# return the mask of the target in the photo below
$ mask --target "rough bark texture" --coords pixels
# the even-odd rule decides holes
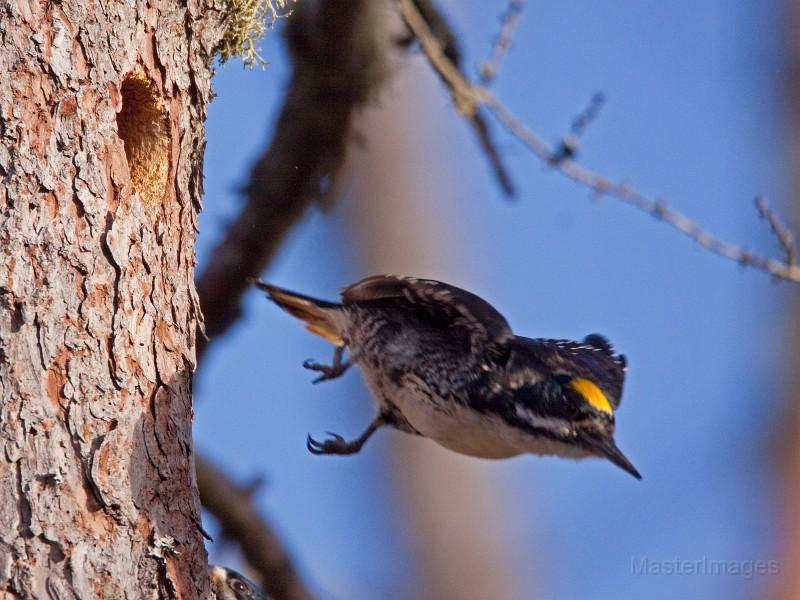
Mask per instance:
[[[202,184],[203,119],[210,96],[210,53],[222,34],[218,8],[196,2],[33,2],[0,0],[0,596],[33,598],[192,598],[209,596],[192,457],[191,422],[191,377],[194,366],[194,336],[200,316],[193,284],[195,231]]]

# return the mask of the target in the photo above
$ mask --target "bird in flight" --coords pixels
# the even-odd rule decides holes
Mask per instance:
[[[641,475],[614,443],[615,411],[620,404],[627,362],[602,335],[587,335],[582,342],[515,336],[505,318],[490,303],[467,291],[442,282],[420,278],[382,275],[369,277],[343,289],[340,302],[330,302],[295,293],[256,279],[253,283],[281,308],[305,322],[307,329],[336,345],[331,366],[306,360],[304,366],[321,374],[313,383],[339,378],[353,363],[359,366],[378,404],[377,414],[361,435],[349,441],[336,434],[320,442],[308,436],[307,447],[314,454],[356,454],[376,430],[387,425],[412,434],[424,436],[455,452],[485,458],[503,458],[529,453],[579,459],[589,457],[605,458],[640,480]]]

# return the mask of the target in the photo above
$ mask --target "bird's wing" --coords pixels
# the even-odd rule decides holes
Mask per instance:
[[[368,277],[344,289],[342,295],[343,305],[386,299],[395,299],[407,304],[411,308],[428,314],[441,322],[444,327],[459,328],[466,330],[474,349],[502,345],[509,341],[513,336],[510,327],[504,317],[491,305],[479,297],[467,291],[439,281],[389,275],[381,275]]]
[[[615,409],[620,405],[627,363],[625,356],[616,354],[611,344],[603,336],[593,334],[586,337],[583,342],[564,340],[540,339],[531,340],[537,347],[537,354],[540,361],[553,372],[585,379],[600,387]]]

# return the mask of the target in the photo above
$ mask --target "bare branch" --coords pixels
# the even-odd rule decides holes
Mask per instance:
[[[605,102],[605,96],[600,92],[596,92],[592,97],[589,104],[584,111],[574,118],[571,126],[570,133],[563,137],[560,144],[553,154],[550,163],[554,165],[566,159],[574,160],[577,155],[580,139],[585,131],[596,119]]]
[[[489,161],[491,167],[497,181],[504,193],[508,196],[513,196],[515,192],[513,183],[509,174],[501,159],[500,154],[491,136],[487,121],[479,111],[469,119],[483,151]]]
[[[489,55],[483,62],[479,68],[480,81],[482,85],[487,86],[496,78],[502,61],[510,48],[513,40],[513,36],[522,13],[523,7],[522,0],[510,0],[502,17],[500,30],[496,36]]]
[[[326,0],[316,2],[308,1],[297,3],[294,16],[286,22],[286,40],[293,63],[293,77],[269,147],[253,167],[249,182],[244,189],[246,204],[227,232],[225,238],[215,249],[209,264],[199,278],[197,284],[207,335],[210,340],[226,331],[239,316],[241,299],[248,286],[245,280],[259,275],[267,266],[288,234],[315,199],[319,198],[343,162],[353,116],[384,79],[371,15],[374,9],[368,0],[345,2]],[[208,343],[201,336],[197,346],[198,361],[202,358]]]
[[[557,160],[557,152],[546,142],[519,119],[486,87],[471,84],[457,68],[444,56],[436,38],[432,36],[424,20],[410,0],[397,0],[402,16],[419,41],[434,70],[446,80],[456,103],[474,110],[484,105],[506,129],[523,143],[533,154],[568,178],[600,195],[616,198],[664,222],[694,241],[704,249],[737,262],[743,266],[752,267],[784,280],[800,283],[800,269],[797,265],[750,252],[745,247],[715,237],[690,218],[671,208],[663,201],[640,192],[631,185],[613,180],[568,160]]]
[[[796,249],[794,245],[794,237],[792,233],[780,219],[770,206],[764,197],[758,196],[755,200],[755,204],[760,216],[768,222],[772,231],[785,255],[786,263],[791,266],[795,265],[796,257]]]
[[[505,194],[509,196],[514,195],[514,187],[510,176],[501,159],[500,154],[493,139],[484,115],[479,111],[477,106],[469,102],[462,103],[460,97],[453,93],[453,98],[457,109],[469,122],[488,160],[499,185]],[[465,77],[462,67],[462,54],[455,33],[444,16],[438,9],[431,0],[413,0],[414,5],[425,22],[431,34],[436,40],[446,58],[463,77]],[[442,81],[453,91],[449,80],[440,74]]]
[[[279,537],[257,510],[252,501],[253,489],[248,486],[240,486],[198,454],[195,458],[198,485],[203,506],[219,521],[224,535],[236,540],[240,546],[247,562],[259,574],[263,588],[272,596],[284,600],[313,600],[315,596],[309,591],[297,572]]]
[[[587,108],[574,119],[572,124],[571,133],[577,137],[581,137],[588,126],[595,121],[599,113],[605,103],[605,95],[601,92],[595,92],[593,95]]]

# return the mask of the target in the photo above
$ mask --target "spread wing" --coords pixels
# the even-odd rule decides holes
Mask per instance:
[[[582,343],[568,340],[535,339],[528,342],[535,344],[537,357],[543,364],[554,372],[587,379],[600,387],[616,410],[619,405],[623,390],[627,362],[625,356],[616,354],[611,344],[603,337],[597,334],[593,334],[586,337]]]
[[[409,308],[423,312],[441,322],[444,327],[458,328],[466,330],[473,349],[494,347],[503,345],[513,337],[510,327],[504,317],[491,305],[479,297],[467,291],[439,281],[389,275],[381,275],[368,277],[344,289],[342,295],[343,305],[386,299],[395,299],[408,305]]]

